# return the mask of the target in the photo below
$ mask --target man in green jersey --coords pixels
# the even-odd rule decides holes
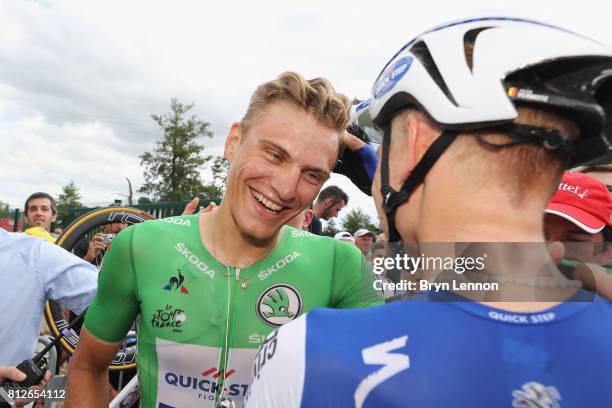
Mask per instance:
[[[100,274],[98,293],[90,307],[69,373],[68,407],[101,407],[106,405],[107,367],[132,323],[139,314],[138,372],[142,407],[214,407],[225,401],[223,406],[240,407],[248,388],[252,363],[261,340],[275,328],[316,307],[351,308],[379,304],[383,302],[372,284],[373,278],[368,265],[356,247],[325,237],[320,237],[284,225],[301,212],[312,202],[334,168],[348,117],[348,99],[335,92],[327,80],[319,78],[306,81],[298,74],[287,73],[258,87],[241,122],[232,124],[225,146],[225,156],[231,163],[225,196],[219,208],[208,213],[151,221],[127,229],[114,240]]]

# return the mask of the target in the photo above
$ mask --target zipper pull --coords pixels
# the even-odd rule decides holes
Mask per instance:
[[[236,280],[239,280],[240,272],[240,268],[237,267],[236,270]]]

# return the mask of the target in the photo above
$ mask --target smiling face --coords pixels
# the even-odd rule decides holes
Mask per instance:
[[[51,201],[47,198],[41,197],[43,198],[34,198],[29,200],[27,204],[27,213],[25,216],[29,227],[34,227],[39,226],[50,232],[51,224],[57,219],[57,215],[53,210]]]
[[[313,201],[334,167],[338,153],[339,133],[319,122],[310,114],[287,102],[275,102],[259,113],[246,130],[240,123],[234,124],[226,141],[225,156],[231,163],[225,196],[234,222],[242,236],[251,241],[265,241],[275,237],[282,226],[301,212]]]

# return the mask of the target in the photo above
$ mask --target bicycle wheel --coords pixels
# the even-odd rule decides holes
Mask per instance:
[[[123,224],[132,225],[156,218],[145,212],[134,208],[113,206],[93,210],[85,214],[74,221],[67,227],[57,240],[56,244],[69,251],[73,250],[82,239],[108,224]],[[61,331],[65,335],[60,341],[61,347],[70,354],[73,354],[80,335],[73,329],[65,331],[69,324],[68,317],[64,314],[64,309],[59,303],[52,301],[46,301],[44,316],[53,335],[57,337]],[[109,367],[110,370],[124,370],[136,367],[136,334],[131,330],[124,342],[123,346],[115,356]]]

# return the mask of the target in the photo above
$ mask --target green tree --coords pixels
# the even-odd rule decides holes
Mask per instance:
[[[212,168],[213,180],[213,185],[218,188],[221,196],[225,191],[227,179],[230,163],[225,158],[221,156],[217,156],[214,160]]]
[[[150,199],[151,198],[145,196],[142,196],[138,198],[137,204],[150,204],[154,202]]]
[[[139,157],[144,168],[144,183],[138,191],[151,195],[156,201],[172,201],[189,199],[207,190],[201,181],[200,172],[204,164],[210,160],[211,156],[203,156],[204,146],[197,143],[197,138],[202,136],[211,137],[213,133],[208,130],[210,124],[197,118],[193,115],[187,119],[186,114],[195,106],[193,104],[185,105],[172,98],[170,105],[170,112],[162,115],[151,115],[152,119],[158,124],[163,132],[163,138],[157,142],[153,152],[145,152]]]
[[[337,227],[334,219],[330,219],[325,227],[322,231],[323,236],[328,236],[333,237],[340,231]]]
[[[0,200],[0,218],[6,218],[10,217],[11,214],[10,213],[9,204],[4,202]]]
[[[79,189],[75,183],[72,179],[68,184],[62,187],[62,191],[59,195],[57,201],[58,221],[63,225],[67,219],[69,215],[74,209],[82,208],[85,206],[80,202],[81,198],[79,193]]]
[[[353,234],[360,228],[365,228],[376,233],[378,236],[382,231],[380,228],[372,224],[370,216],[365,213],[360,207],[354,208],[346,214],[342,221],[343,229]]]

